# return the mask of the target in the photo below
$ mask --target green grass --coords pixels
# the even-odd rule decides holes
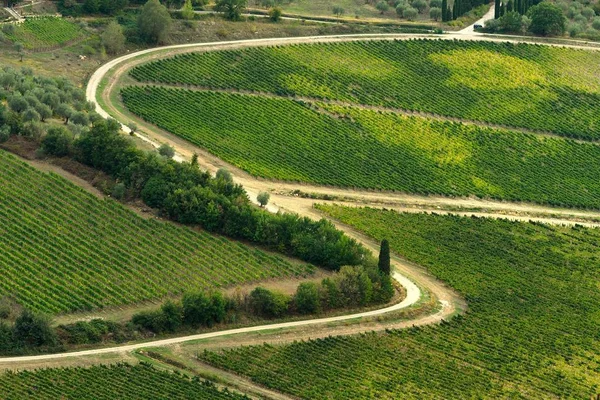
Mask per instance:
[[[600,139],[600,114],[595,111],[600,98],[600,55],[596,52],[522,44],[463,41],[412,40],[408,41],[380,41],[295,45],[188,54],[144,64],[132,70],[131,75],[140,81],[195,85],[203,87],[244,89],[286,95],[297,95],[338,100],[346,102],[407,109],[484,122],[551,132],[564,136],[592,139]]]
[[[24,48],[33,50],[41,48],[59,46],[76,39],[85,36],[85,31],[78,25],[65,19],[48,17],[44,18],[28,19],[23,23],[15,26],[14,32],[10,33],[6,33],[7,38],[14,42],[19,42],[23,44]]]
[[[318,110],[287,99],[154,87],[128,87],[122,92],[124,102],[131,111],[151,122],[208,150],[219,157],[257,176],[274,179],[370,189],[394,190],[414,193],[465,196],[474,195],[499,199],[600,208],[600,146],[579,143],[559,138],[542,138],[532,135],[405,116],[362,109],[321,104]]]
[[[92,399],[97,400],[126,399],[130,400],[165,399],[181,400],[188,399],[205,399],[210,400],[241,399],[246,398],[241,395],[222,391],[209,383],[169,372],[159,371],[149,366],[143,364],[134,366],[123,364],[108,366],[97,366],[89,368],[58,368],[0,374],[1,397],[5,400],[12,400],[33,399],[37,400],[64,399],[76,400]]]
[[[600,229],[558,227],[500,220],[421,214],[405,214],[381,210],[320,206],[321,210],[377,239],[388,238],[393,251],[423,266],[465,296],[469,307],[467,314],[437,326],[308,341],[281,346],[263,345],[202,354],[201,358],[215,365],[250,377],[258,383],[303,398],[335,399],[410,398],[494,398],[590,398],[600,391],[600,366],[598,326],[600,322],[600,262],[599,257]]]
[[[55,313],[122,305],[157,299],[191,290],[203,290],[272,278],[310,273],[313,267],[292,264],[284,259],[227,239],[154,219],[146,220],[112,200],[101,200],[57,175],[40,173],[6,152],[0,151],[0,214],[2,221],[0,228],[0,296],[13,297],[21,304],[37,311]]]

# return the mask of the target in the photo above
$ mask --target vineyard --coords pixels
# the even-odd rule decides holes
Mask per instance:
[[[169,372],[159,371],[150,366],[143,364],[134,366],[123,364],[110,366],[100,366],[88,368],[58,368],[0,374],[0,384],[1,392],[0,397],[4,400],[14,400],[33,399],[37,400],[54,399],[76,400],[92,399],[96,400],[131,399],[170,399],[177,400],[192,399],[223,400],[227,399],[238,400],[248,398],[231,392],[218,390],[214,384],[183,376]]]
[[[248,376],[258,383],[302,398],[339,399],[397,398],[400,392],[403,398],[590,398],[600,391],[600,367],[598,326],[600,319],[598,282],[600,278],[600,262],[597,256],[600,230],[577,227],[558,227],[498,220],[424,214],[404,214],[383,210],[320,206],[321,210],[377,239],[389,238],[391,249],[409,260],[421,265],[464,295],[470,307],[466,314],[436,326],[344,337],[332,337],[280,346],[264,345],[200,354],[200,358],[213,364]]]
[[[78,25],[65,19],[48,17],[49,18],[43,18],[27,19],[24,23],[15,26],[13,31],[4,32],[7,38],[14,42],[22,43],[25,49],[35,50],[36,49],[63,45],[79,38],[85,37],[85,31]]]
[[[279,257],[221,237],[152,219],[143,219],[113,200],[101,200],[56,175],[40,173],[6,152],[0,151],[0,215],[2,219],[0,249],[0,266],[2,273],[0,284],[0,296],[13,297],[22,305],[38,311],[57,313],[121,305],[162,298],[189,290],[199,290],[257,281],[274,277],[309,274],[314,269],[308,265],[293,264]]]
[[[146,120],[182,137],[256,176],[273,179],[360,188],[405,191],[412,193],[486,197],[506,200],[545,203],[559,206],[600,207],[600,146],[580,143],[560,138],[543,138],[534,135],[403,115],[389,112],[385,113],[351,106],[339,106],[317,102],[309,104],[288,99],[208,91],[197,91],[175,88],[130,86],[122,90],[122,99],[129,109]]]
[[[600,99],[600,70],[597,52],[524,44],[494,43],[480,41],[411,40],[407,41],[375,41],[322,44],[307,44],[187,54],[138,66],[130,74],[139,81],[192,85],[205,88],[240,89],[270,93],[285,96],[303,96],[369,105],[398,108],[539,131],[552,132],[558,135],[584,139],[600,139],[600,115],[594,110]]]

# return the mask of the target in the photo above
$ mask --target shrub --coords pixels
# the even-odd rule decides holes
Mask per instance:
[[[63,127],[51,127],[42,141],[42,148],[45,153],[59,157],[67,156],[71,153],[71,149],[73,142],[72,134]]]
[[[306,282],[300,284],[297,289],[294,299],[294,303],[298,312],[302,314],[310,314],[314,313],[319,312],[321,307],[320,302],[320,296],[318,286],[314,283],[310,282]]]
[[[403,12],[403,17],[411,21],[415,19],[418,14],[418,10],[414,8],[410,7],[407,7]]]
[[[286,296],[280,293],[273,292],[261,287],[258,287],[252,291],[249,296],[249,304],[253,313],[260,316],[268,318],[274,318],[282,316],[287,311],[289,300]]]
[[[272,22],[277,22],[281,19],[282,13],[282,12],[281,8],[277,7],[274,7],[269,10],[269,17]]]

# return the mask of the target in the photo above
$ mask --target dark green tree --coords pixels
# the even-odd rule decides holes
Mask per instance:
[[[495,6],[494,13],[494,18],[497,19],[500,17],[500,10],[501,2],[498,0],[496,0],[495,3],[494,8]]]
[[[28,310],[24,310],[17,318],[13,327],[13,336],[18,345],[29,348],[44,346],[51,347],[57,345],[57,337],[55,332],[50,326],[49,319],[45,316],[39,314],[35,314]]]
[[[226,19],[234,21],[237,21],[241,19],[241,15],[245,9],[247,5],[247,0],[218,0],[216,4],[214,9],[219,12],[223,12]]]
[[[529,28],[529,30],[533,33],[545,36],[552,35],[562,35],[565,31],[566,18],[560,8],[553,4],[544,1],[530,8],[527,14],[531,21]]]
[[[297,289],[294,299],[297,311],[302,314],[308,314],[315,313],[320,311],[320,299],[318,287],[315,283],[310,282],[306,282],[300,284]]]
[[[384,239],[381,243],[379,258],[378,267],[379,271],[385,276],[389,276],[391,272],[390,249],[388,240]]]
[[[448,15],[447,11],[448,7],[447,0],[442,0],[442,6],[441,4],[442,14],[442,21],[444,22],[448,21]]]

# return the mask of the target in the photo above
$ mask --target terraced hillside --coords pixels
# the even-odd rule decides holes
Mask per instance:
[[[597,351],[600,342],[597,327],[600,322],[600,295],[598,289],[600,263],[597,256],[600,230],[577,227],[560,227],[486,219],[420,214],[404,214],[381,210],[320,206],[321,210],[377,239],[389,238],[392,250],[427,269],[464,295],[469,305],[467,314],[437,326],[307,341],[281,346],[269,344],[201,354],[201,358],[217,366],[243,374],[264,385],[302,398],[355,399],[384,398],[430,398],[589,398],[597,393],[600,385],[600,358]]]
[[[181,84],[210,88],[246,90],[336,100],[354,104],[389,107],[431,113],[463,119],[550,132],[563,136],[591,139],[600,139],[600,115],[593,110],[600,98],[600,72],[597,52],[524,44],[437,40],[403,40],[279,46],[180,55],[170,59],[155,61],[135,68],[130,74],[141,82]]]
[[[182,137],[257,176],[274,179],[370,189],[395,190],[414,193],[489,197],[503,199],[595,208],[600,207],[600,146],[578,143],[560,138],[541,138],[534,135],[363,109],[318,103],[309,106],[287,99],[154,87],[131,86],[122,91],[123,99],[131,111],[177,135]]]
[[[132,113],[199,146],[257,177],[333,186],[455,196],[470,196],[572,207],[600,208],[600,188],[597,182],[600,147],[587,141],[600,138],[600,114],[594,111],[600,97],[599,52],[525,44],[435,40],[405,40],[292,45],[185,54],[136,66],[129,73],[140,83],[120,89],[124,103]],[[564,137],[582,138],[581,144]]]
[[[108,400],[115,399],[162,399],[185,400],[189,399],[224,400],[228,399],[235,400],[248,399],[244,396],[219,390],[213,384],[158,370],[143,364],[135,366],[124,364],[109,366],[100,366],[89,368],[59,368],[14,373],[0,374],[0,384],[2,400],[12,400],[33,399],[37,400],[54,399],[92,399],[97,400],[104,399]]]
[[[187,290],[207,289],[277,277],[311,273],[312,267],[291,263],[281,258],[224,238],[153,219],[145,220],[113,200],[101,200],[56,175],[40,173],[6,152],[0,151],[0,215],[2,219],[0,249],[0,267],[3,277],[0,281],[0,295],[14,298],[22,305],[38,311],[57,313],[128,304],[180,294]]]

